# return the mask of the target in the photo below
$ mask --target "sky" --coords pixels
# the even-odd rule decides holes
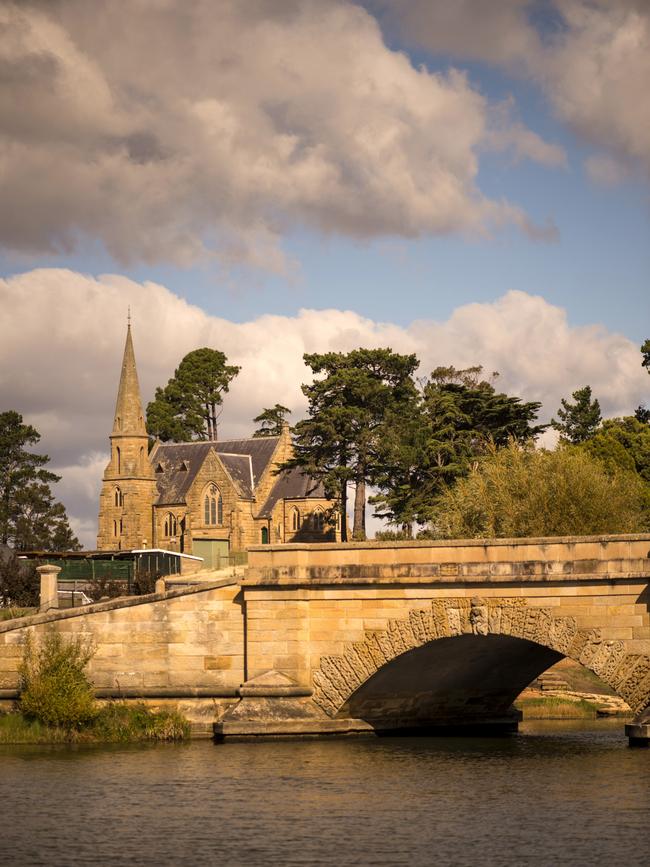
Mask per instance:
[[[279,402],[292,408],[294,421],[306,410],[299,384],[309,380],[302,353],[376,345],[419,354],[423,377],[437,365],[485,365],[506,392],[542,402],[541,420],[548,421],[574,389],[590,383],[607,416],[629,414],[642,402],[650,403],[650,381],[640,365],[639,344],[650,335],[650,100],[650,5],[644,0],[367,0],[135,0],[93,5],[81,0],[0,0],[0,410],[16,409],[41,432],[40,447],[63,478],[56,489],[83,544],[94,547],[98,493],[105,464],[129,306],[144,402],[167,381],[185,353],[200,346],[219,348],[242,369],[223,405],[221,435],[246,435],[261,408]]]

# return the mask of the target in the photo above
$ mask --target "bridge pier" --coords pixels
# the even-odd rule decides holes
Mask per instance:
[[[372,733],[374,728],[362,720],[334,719],[328,718],[312,700],[313,689],[297,684],[285,674],[272,670],[247,681],[239,689],[241,700],[213,726],[214,736],[217,741],[269,738],[293,738]]]
[[[631,723],[625,725],[625,734],[628,739],[629,747],[646,747],[650,746],[650,707],[635,720]]]

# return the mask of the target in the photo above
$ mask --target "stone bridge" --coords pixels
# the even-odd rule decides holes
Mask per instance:
[[[491,728],[516,729],[512,701],[537,676],[565,656],[593,671],[629,704],[637,718],[627,731],[632,743],[646,743],[650,731],[650,535],[507,540],[262,546],[249,550],[249,566],[242,578],[168,589],[153,596],[96,604],[86,609],[46,613],[0,625],[0,697],[10,698],[26,630],[42,631],[50,623],[62,631],[91,636],[97,647],[91,671],[99,693],[193,702],[209,700],[218,737]]]

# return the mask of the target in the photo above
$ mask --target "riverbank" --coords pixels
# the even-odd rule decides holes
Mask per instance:
[[[66,728],[47,726],[37,720],[29,719],[18,712],[0,714],[0,744],[45,744],[68,743],[98,744],[152,742],[168,742],[188,740],[190,736],[190,723],[176,711],[169,710],[157,711],[150,710],[142,703],[128,704],[117,701],[108,703],[101,707],[90,723],[78,728]]]
[[[633,717],[630,707],[619,697],[600,694],[568,691],[551,692],[528,688],[515,701],[514,706],[523,713],[523,720],[564,719],[595,719],[601,717]]]

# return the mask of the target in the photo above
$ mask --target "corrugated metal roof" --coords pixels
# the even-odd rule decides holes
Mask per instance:
[[[326,499],[324,487],[321,482],[304,473],[298,468],[292,468],[279,475],[260,513],[261,517],[270,517],[273,509],[280,499]]]
[[[156,446],[151,458],[157,481],[158,494],[157,505],[171,505],[185,502],[185,498],[200,469],[211,450],[215,450],[242,496],[246,498],[253,497],[255,488],[269,463],[277,445],[278,437],[263,437],[254,439],[219,441],[202,441],[187,443],[161,443]]]

